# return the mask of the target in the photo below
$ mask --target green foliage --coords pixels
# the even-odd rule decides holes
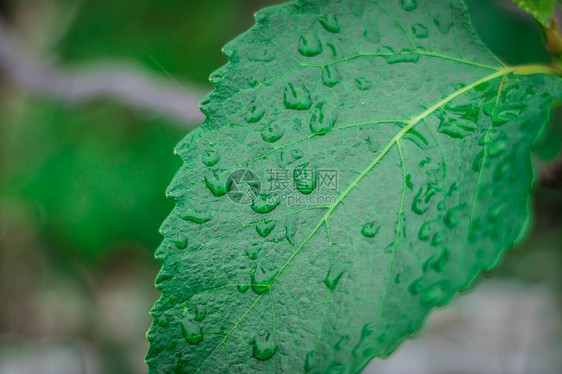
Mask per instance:
[[[514,3],[522,9],[526,11],[530,14],[542,25],[546,28],[550,27],[549,26],[549,21],[553,14],[555,4],[557,0],[514,0]]]
[[[200,105],[208,119],[176,147],[184,163],[167,192],[177,205],[161,228],[165,239],[156,254],[163,266],[155,282],[163,295],[151,311],[155,319],[148,334],[151,345],[147,357],[150,373],[237,372],[243,373],[282,372],[358,372],[374,357],[387,357],[407,335],[416,332],[431,308],[447,304],[456,292],[467,289],[481,273],[493,269],[505,251],[524,237],[529,221],[529,195],[534,176],[530,160],[530,148],[547,120],[551,100],[562,97],[560,78],[535,73],[549,69],[505,67],[476,38],[462,1],[425,2],[415,1],[303,0],[257,12],[255,27],[223,48],[230,63],[210,76],[216,89]]]
[[[162,200],[162,191],[166,183],[158,183],[162,178],[171,177],[177,166],[172,155],[165,150],[174,144],[180,131],[169,127],[165,122],[151,119],[142,120],[133,116],[124,108],[108,105],[90,106],[86,116],[83,112],[84,108],[61,108],[57,105],[43,103],[39,100],[29,100],[29,106],[22,117],[9,121],[10,126],[17,130],[10,133],[11,142],[2,146],[8,151],[3,162],[6,168],[2,184],[2,195],[17,199],[23,198],[30,203],[31,211],[41,218],[39,222],[51,240],[57,243],[56,250],[88,263],[92,263],[119,245],[135,245],[150,249],[150,245],[157,245],[160,237],[154,228],[170,208],[170,204]]]

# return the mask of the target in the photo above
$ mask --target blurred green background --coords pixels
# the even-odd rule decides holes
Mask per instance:
[[[157,229],[172,207],[163,194],[181,162],[171,153],[176,143],[198,123],[186,123],[155,111],[146,111],[106,98],[74,104],[21,87],[9,77],[9,71],[0,69],[0,374],[40,373],[146,373],[143,358],[148,346],[144,336],[151,320],[147,312],[159,295],[152,284],[160,265],[152,256],[161,239]],[[0,0],[1,22],[17,37],[18,46],[39,61],[48,61],[64,69],[99,63],[126,63],[149,76],[158,76],[175,89],[180,85],[209,92],[208,75],[226,62],[220,51],[224,44],[252,25],[255,10],[280,1],[250,0],[101,0],[93,1],[59,0]],[[499,269],[475,291],[494,300],[508,297],[538,306],[538,314],[523,315],[518,326],[508,324],[505,329],[526,328],[537,334],[525,338],[541,340],[543,373],[562,372],[562,364],[556,352],[562,348],[561,315],[562,263],[562,190],[535,189],[535,220],[531,234],[522,246],[508,255]],[[468,0],[469,6],[478,32],[492,51],[508,64],[550,61],[533,20],[506,0]],[[398,351],[402,365],[392,360],[366,368],[378,373],[406,372],[404,360],[421,370],[426,365],[431,373],[450,372],[441,352],[408,347]],[[538,142],[535,157],[538,168],[561,154],[562,124],[559,111],[553,115],[553,123]],[[471,339],[467,346],[459,344],[459,367],[478,355],[469,348],[487,342],[489,330],[471,334],[471,328],[459,331],[457,322],[455,333]],[[452,318],[482,326],[488,322],[474,319],[492,317],[462,312],[467,307],[457,304],[452,307]],[[442,317],[426,327],[428,339],[446,337],[452,330],[442,331]],[[512,308],[509,302],[491,310],[501,321]],[[497,353],[500,361],[517,354],[517,349]],[[511,340],[505,331],[492,329],[495,338]],[[502,372],[526,372],[510,366],[500,365]],[[524,367],[535,367],[536,355],[530,355]],[[546,321],[548,328],[539,335],[538,321]],[[486,297],[469,302],[496,305]]]

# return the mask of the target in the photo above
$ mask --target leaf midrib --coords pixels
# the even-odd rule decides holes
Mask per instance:
[[[494,73],[486,76],[460,89],[449,95],[409,121],[407,125],[400,130],[389,142],[385,147],[349,186],[329,208],[325,215],[321,219],[311,232],[293,253],[277,273],[268,286],[268,291],[275,283],[285,268],[287,268],[293,260],[310,240],[327,221],[330,216],[339,205],[358,184],[379,162],[398,141],[411,129],[418,123],[438,109],[456,98],[466,92],[481,84],[516,71],[517,67],[501,67]],[[221,347],[255,306],[267,292],[260,294],[225,336],[221,342],[214,348],[203,362],[197,369],[196,374],[200,371],[217,350]]]

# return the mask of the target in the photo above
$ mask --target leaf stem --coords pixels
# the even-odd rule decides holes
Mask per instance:
[[[508,70],[513,72],[515,74],[524,75],[541,74],[539,73],[562,77],[562,71],[552,66],[545,65],[539,64],[530,64],[526,65],[522,65],[512,66],[508,67]]]

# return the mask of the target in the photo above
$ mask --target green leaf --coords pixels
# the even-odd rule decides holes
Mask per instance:
[[[463,1],[304,0],[262,10],[256,14],[256,26],[223,48],[229,63],[210,77],[216,89],[200,103],[207,120],[180,143],[176,150],[184,162],[167,193],[178,204],[161,228],[165,239],[155,255],[164,265],[155,282],[163,295],[151,311],[155,319],[147,335],[151,343],[147,358],[151,373],[293,373],[358,372],[374,357],[386,357],[405,337],[418,330],[430,309],[445,304],[459,291],[467,289],[481,273],[494,268],[504,252],[524,237],[529,221],[529,194],[533,179],[529,148],[547,119],[550,101],[561,96],[560,78],[537,73],[552,69],[533,66],[514,68],[501,65],[475,37]]]
[[[549,26],[549,21],[553,14],[555,4],[555,0],[514,0],[514,3],[524,10],[530,14],[541,24],[546,28],[550,27]]]

